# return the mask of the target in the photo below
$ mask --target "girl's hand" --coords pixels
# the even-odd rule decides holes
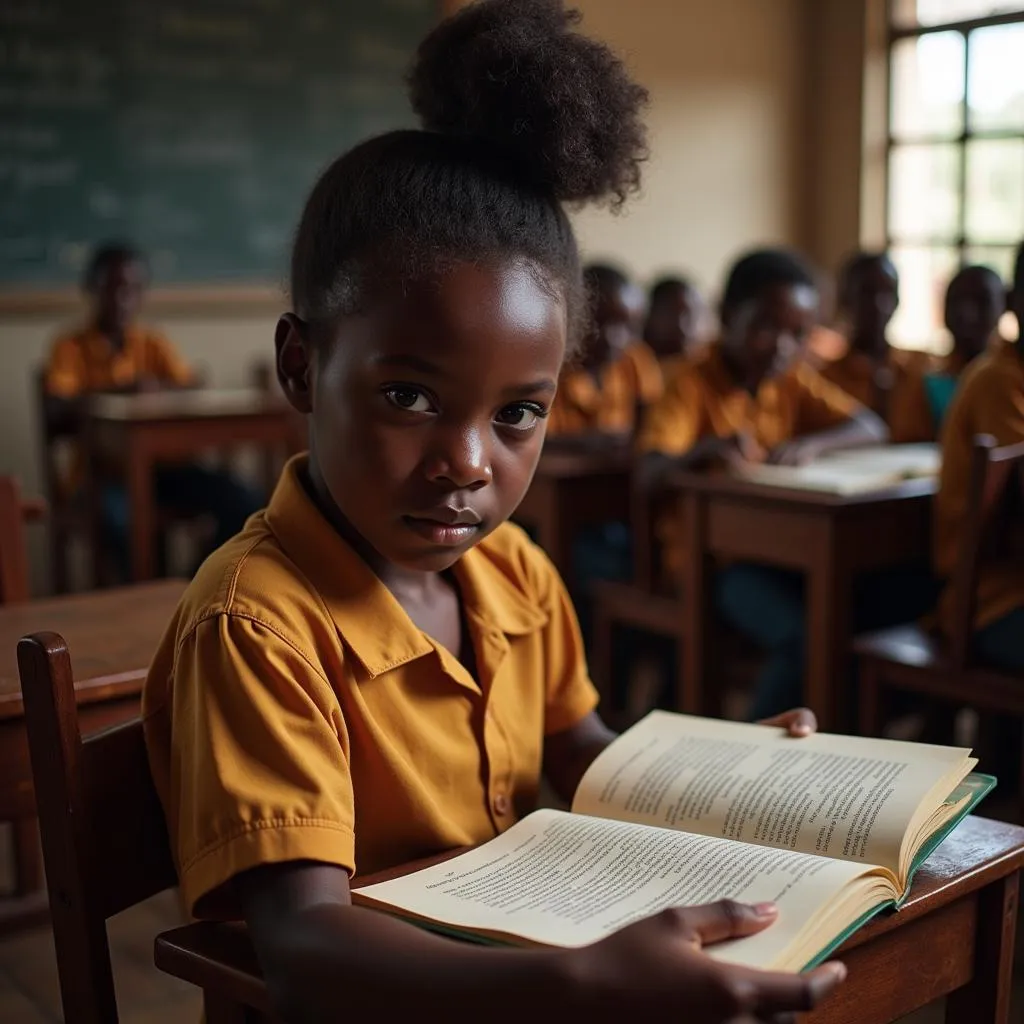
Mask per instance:
[[[812,710],[805,708],[797,708],[761,721],[758,724],[785,728],[792,737],[804,737],[817,732],[817,720]]]
[[[578,983],[576,1004],[584,1010],[589,1021],[615,1021],[667,1014],[691,1024],[724,1024],[736,1021],[771,1021],[778,1015],[810,1010],[841,983],[847,974],[842,964],[831,962],[805,974],[772,973],[720,963],[702,952],[705,945],[756,934],[776,921],[777,909],[772,903],[752,906],[727,900],[708,905],[667,910],[628,927],[595,944],[567,954],[574,959],[570,974]]]

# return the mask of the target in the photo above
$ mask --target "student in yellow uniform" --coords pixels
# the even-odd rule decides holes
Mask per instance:
[[[663,386],[662,372],[656,356],[634,333],[635,313],[632,296],[636,288],[621,271],[606,265],[594,264],[585,268],[583,277],[590,305],[589,326],[578,362],[563,373],[548,425],[548,436],[559,440],[590,441],[603,437],[627,438],[635,428],[638,411],[659,397]]]
[[[951,352],[929,364],[920,362],[906,367],[899,392],[893,394],[890,409],[890,422],[894,441],[937,441],[948,408],[964,370],[994,342],[998,343],[998,324],[1006,309],[1006,287],[997,273],[988,267],[976,265],[963,268],[950,280],[945,297],[945,324],[952,341]]]
[[[45,388],[51,416],[71,415],[82,396],[103,392],[139,392],[195,385],[195,376],[164,335],[140,324],[137,318],[148,279],[147,264],[139,251],[125,244],[108,244],[98,248],[91,259],[82,282],[92,306],[88,324],[57,339],[52,348],[45,372]],[[261,497],[233,475],[197,464],[171,464],[159,467],[153,482],[157,504],[187,516],[209,514],[216,523],[211,546],[219,546],[241,529],[246,519],[262,505]],[[127,575],[127,541],[130,512],[126,489],[119,483],[106,483],[101,490],[101,516],[105,541]],[[66,484],[71,491],[82,483],[78,472]]]
[[[1019,342],[997,345],[978,357],[967,368],[947,414],[942,433],[942,466],[939,491],[935,499],[934,559],[937,573],[947,581],[955,571],[964,524],[974,437],[983,434],[992,436],[1000,446],[1024,442],[1024,343]],[[1016,543],[1016,557],[984,566],[978,584],[975,643],[980,654],[995,665],[1013,671],[1024,671],[1024,567],[1019,561],[1024,545]],[[1011,303],[1020,327],[1019,338],[1024,338],[1024,244],[1017,256]],[[1019,478],[1009,483],[1016,491],[1018,520],[1011,524],[1019,540],[1024,539],[1024,517],[1019,516],[1024,503],[1024,478]],[[949,630],[953,613],[951,588],[948,584],[940,603],[940,623]]]
[[[843,346],[837,354],[834,350],[822,359],[820,342],[812,345],[811,358],[824,377],[867,407],[879,413],[888,423],[892,443],[908,443],[935,440],[936,430],[921,404],[924,376],[934,369],[932,359],[923,353],[897,349],[890,345],[887,334],[889,325],[899,303],[899,283],[897,271],[890,257],[885,252],[859,252],[846,261],[838,276],[838,298]],[[822,332],[823,337],[830,337],[831,332]]]
[[[684,278],[666,277],[657,281],[650,290],[648,313],[643,336],[645,342],[664,366],[679,357],[693,354],[701,339],[700,334],[705,308],[703,297],[694,285]]]
[[[185,901],[197,916],[244,918],[277,1012],[287,1020],[523,1020],[545,1015],[602,1022],[678,1012],[696,1024],[716,1024],[806,1009],[837,984],[843,969],[830,965],[805,974],[775,975],[729,967],[702,953],[702,944],[760,930],[775,918],[774,907],[689,908],[634,924],[600,943],[574,950],[507,950],[460,943],[350,904],[350,876],[494,837],[535,805],[542,771],[565,799],[611,735],[598,718],[572,609],[551,563],[507,520],[526,490],[540,453],[559,374],[584,311],[577,248],[563,203],[627,194],[637,186],[645,133],[638,113],[645,96],[606,47],[574,32],[575,19],[555,0],[482,0],[444,22],[422,43],[409,85],[425,130],[393,132],[364,142],[335,161],[316,184],[301,217],[292,259],[292,312],[283,316],[276,331],[277,373],[293,405],[310,419],[311,451],[290,464],[268,508],[207,562],[186,593],[147,679],[143,708],[153,777],[164,803]],[[786,718],[794,735],[810,726],[806,713]]]
[[[735,264],[728,277],[721,306],[722,338],[699,359],[681,366],[667,383],[664,398],[650,410],[637,444],[644,455],[642,473],[649,486],[656,488],[666,472],[674,466],[698,467],[715,461],[801,463],[838,448],[884,440],[887,430],[879,417],[822,377],[802,358],[802,346],[816,323],[818,296],[813,275],[800,259],[785,251],[766,250],[749,253]],[[798,574],[762,565],[736,564],[720,570],[716,582],[716,604],[723,617],[766,650],[767,659],[757,682],[753,713],[755,717],[801,693],[805,644],[805,603],[803,578]],[[863,581],[855,598],[855,619],[867,629],[915,618],[934,598],[928,574],[909,570]],[[678,512],[667,520],[661,532],[670,573],[679,571],[684,556]]]

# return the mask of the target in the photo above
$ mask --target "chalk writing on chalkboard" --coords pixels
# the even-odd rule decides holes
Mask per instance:
[[[151,253],[160,283],[277,283],[284,277],[289,243],[305,196],[318,173],[338,153],[371,134],[413,123],[402,81],[418,43],[438,17],[436,0],[145,0],[5,0],[0,5],[0,288],[51,287],[74,283],[92,245],[109,238],[129,238]]]

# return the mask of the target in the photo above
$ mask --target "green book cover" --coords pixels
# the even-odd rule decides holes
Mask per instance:
[[[808,970],[824,962],[851,936],[881,912],[890,909],[898,910],[909,896],[915,874],[934,851],[997,784],[997,779],[993,776],[980,773],[970,773],[945,800],[945,804],[956,804],[969,794],[969,799],[957,816],[935,832],[922,846],[913,860],[909,871],[907,888],[901,899],[884,901],[868,911],[846,929],[832,942],[817,954],[803,969]]]

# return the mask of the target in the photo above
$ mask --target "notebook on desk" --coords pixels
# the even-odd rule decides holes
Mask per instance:
[[[753,463],[737,467],[732,471],[743,479],[776,487],[814,490],[841,495],[864,493],[893,486],[905,480],[936,477],[941,467],[941,453],[937,444],[911,444],[888,446],[876,446],[833,453],[804,466],[786,466]]]

